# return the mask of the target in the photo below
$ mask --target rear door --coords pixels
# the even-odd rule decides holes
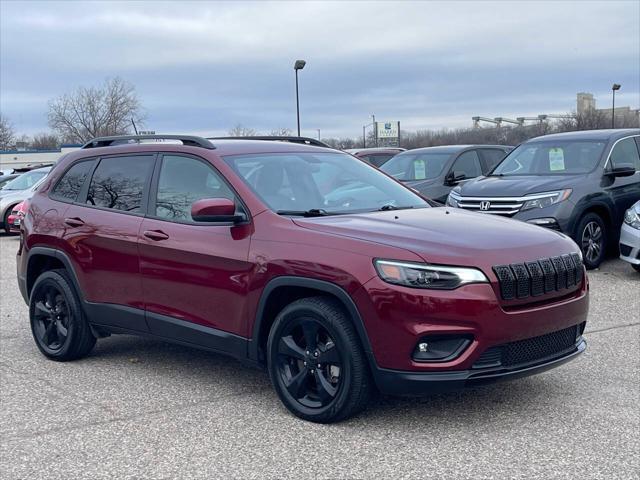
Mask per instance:
[[[147,193],[155,162],[155,154],[128,155],[104,157],[95,162],[89,182],[85,182],[81,192],[64,214],[64,249],[71,260],[81,286],[84,299],[93,304],[92,321],[133,330],[147,331],[144,319],[141,283],[139,274],[138,233],[146,208]],[[133,310],[121,310],[119,314],[113,314],[114,306],[123,306],[139,310],[139,315]]]
[[[249,276],[253,267],[248,261],[251,224],[237,225],[195,222],[190,215],[191,203],[204,198],[228,198],[234,200],[239,210],[244,211],[235,193],[217,170],[208,162],[201,158],[178,154],[164,154],[154,175],[148,215],[142,222],[139,241],[143,296],[146,304],[147,320],[151,333],[234,353],[233,349],[243,344],[236,335],[245,335],[243,319]]]

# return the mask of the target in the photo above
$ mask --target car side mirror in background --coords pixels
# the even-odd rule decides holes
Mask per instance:
[[[632,164],[620,164],[612,169],[607,173],[615,177],[626,177],[634,175],[636,172],[636,170]]]
[[[194,221],[202,222],[221,223],[237,223],[244,220],[244,215],[236,215],[236,209],[234,201],[226,198],[206,198],[194,202],[191,207],[191,215]]]
[[[459,182],[466,179],[466,175],[462,172],[451,171],[446,177],[445,180],[445,184],[451,186],[451,185],[455,185]]]

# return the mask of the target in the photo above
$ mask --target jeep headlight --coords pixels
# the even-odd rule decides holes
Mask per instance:
[[[487,283],[488,279],[480,270],[473,268],[453,266],[448,266],[386,260],[375,260],[374,264],[380,278],[386,282],[393,284],[416,288],[451,290],[470,283]]]
[[[531,200],[526,200],[522,206],[521,211],[539,208],[544,208],[563,201],[569,197],[572,191],[571,189],[563,189],[565,190],[528,195],[524,198],[531,197]]]

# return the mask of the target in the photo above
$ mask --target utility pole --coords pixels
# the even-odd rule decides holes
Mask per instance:
[[[615,84],[615,82],[612,86],[612,119],[611,128],[614,129],[615,127],[615,91],[620,90],[621,86],[620,84]]]

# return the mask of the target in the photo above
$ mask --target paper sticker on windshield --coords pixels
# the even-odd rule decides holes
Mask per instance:
[[[426,166],[425,161],[421,159],[418,159],[414,161],[414,175],[415,180],[421,180],[426,178]]]
[[[550,171],[561,171],[565,170],[564,157],[563,150],[560,148],[551,148],[549,151],[549,167]]]

